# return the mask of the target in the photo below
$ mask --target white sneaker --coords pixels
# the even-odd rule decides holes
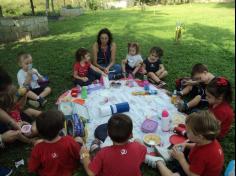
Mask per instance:
[[[170,151],[170,150],[157,146],[155,146],[155,149],[165,161],[169,161],[173,159],[171,156]]]
[[[153,167],[151,168],[156,168],[157,166],[157,161],[162,161],[165,165],[165,161],[160,157],[153,156],[146,154],[145,161],[145,162],[147,165]]]

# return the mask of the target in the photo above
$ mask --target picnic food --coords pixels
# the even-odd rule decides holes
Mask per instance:
[[[159,136],[155,134],[151,133],[145,135],[143,140],[146,145],[148,146],[152,146],[159,145],[161,142],[161,140]]]
[[[175,114],[172,119],[173,128],[174,127],[176,127],[180,124],[185,124],[186,116],[179,114]]]

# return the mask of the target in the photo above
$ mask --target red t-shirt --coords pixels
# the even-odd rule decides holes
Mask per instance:
[[[201,176],[220,176],[223,169],[224,163],[224,155],[221,147],[217,140],[215,140],[211,143],[206,145],[200,146],[196,146],[191,149],[189,156],[190,166],[190,170],[191,172]]]
[[[144,162],[146,153],[147,153],[146,147],[136,142],[132,142],[121,146],[115,145],[107,147],[105,147],[100,151],[97,154],[94,159],[90,162],[89,167],[90,170],[97,176],[140,176],[142,175],[140,169],[141,164]]]
[[[213,108],[212,106],[210,109],[210,110],[221,123],[221,131],[219,137],[220,139],[224,137],[229,131],[231,127],[234,117],[234,113],[232,108],[227,102],[223,102],[217,106]]]
[[[79,62],[76,62],[74,65],[74,71],[77,71],[78,75],[78,76],[83,77],[88,77],[88,72],[91,66],[92,65],[88,62],[84,62],[86,63],[82,66]]]
[[[18,103],[17,103],[13,109],[9,112],[9,115],[17,122],[21,121],[20,107]]]
[[[54,143],[50,143],[42,142],[38,144],[33,148],[30,159],[29,160],[28,169],[30,173],[36,173],[40,175],[41,176],[59,176],[57,175],[66,176],[71,176],[78,166],[78,164],[80,160],[80,148],[81,148],[79,144],[75,142],[73,138],[69,136],[64,136],[66,137],[63,137],[58,141]]]

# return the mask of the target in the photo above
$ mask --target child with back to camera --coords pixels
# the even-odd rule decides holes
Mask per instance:
[[[84,48],[79,48],[76,52],[75,56],[76,60],[75,64],[74,65],[73,72],[74,84],[82,86],[86,86],[92,84],[93,81],[98,80],[99,80],[102,75],[105,76],[107,75],[103,72],[103,71],[91,64],[90,59],[90,54],[88,50]]]
[[[17,75],[18,83],[20,87],[25,87],[29,89],[28,96],[31,100],[29,100],[29,104],[36,108],[41,107],[43,107],[47,101],[45,98],[46,97],[51,93],[51,88],[46,85],[40,86],[38,82],[39,81],[43,81],[44,79],[42,75],[34,68],[33,69],[32,61],[32,57],[30,54],[24,53],[23,52],[18,54],[18,63],[21,68],[18,72]]]
[[[143,60],[140,54],[139,53],[139,45],[136,43],[128,43],[128,53],[125,59],[123,60],[122,61],[122,68],[123,74],[125,77],[128,76],[126,75],[131,73],[134,78],[136,74],[142,66]]]
[[[129,142],[129,140],[132,136],[132,131],[133,127],[132,120],[127,115],[123,114],[116,114],[111,117],[108,122],[108,134],[112,141],[113,141],[113,145],[102,148],[95,156],[90,162],[90,158],[89,151],[85,148],[81,148],[81,155],[83,164],[86,171],[89,176],[93,176],[97,175],[104,176],[142,176],[141,172],[140,167],[143,162],[144,162],[146,153],[147,152],[146,147],[141,144],[137,142]]]
[[[163,50],[159,47],[153,47],[150,49],[149,56],[144,62],[143,66],[144,74],[147,74],[148,77],[151,82],[158,85],[158,87],[162,87],[163,86],[167,84],[162,80],[162,79],[167,76],[168,73],[165,68],[161,60],[162,60],[163,54]]]
[[[234,119],[234,113],[232,108],[231,105],[233,97],[233,94],[230,82],[225,78],[223,77],[216,77],[207,85],[206,92],[206,98],[208,101],[209,105],[209,109],[221,123],[221,130],[220,134],[218,138],[222,139],[226,136],[230,129]]]
[[[78,167],[80,159],[81,138],[77,138],[73,139],[72,137],[68,136],[62,136],[64,137],[59,136],[59,132],[61,131],[64,126],[64,116],[62,112],[57,110],[51,110],[42,113],[36,120],[36,126],[39,133],[43,139],[43,141],[37,144],[33,149],[29,160],[28,167],[29,172],[42,176],[55,176],[59,175],[64,176],[71,176],[75,171]]]

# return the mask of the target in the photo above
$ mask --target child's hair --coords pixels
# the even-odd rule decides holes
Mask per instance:
[[[0,92],[0,107],[7,112],[9,112],[14,106],[16,102],[16,96],[17,90],[15,86],[12,85],[8,88],[9,89],[3,92]]]
[[[232,103],[233,97],[233,92],[231,86],[231,84],[226,78],[222,77],[217,77],[210,81],[210,82],[207,86],[206,90],[212,95],[217,98],[221,98],[219,97],[223,96],[223,101],[225,101],[229,103],[229,104]]]
[[[36,126],[39,133],[42,137],[43,138],[50,141],[54,139],[59,133],[62,128],[63,130],[64,124],[64,115],[61,111],[55,110],[49,110],[45,112],[42,112],[36,119]]]
[[[140,53],[139,52],[139,48],[140,50],[138,43],[128,43],[128,53],[129,51],[129,50],[131,47],[136,49],[136,54]]]
[[[0,67],[0,92],[5,91],[6,91],[7,88],[12,84],[12,80],[8,73],[3,69]]]
[[[211,112],[207,110],[202,110],[204,111],[195,112],[189,115],[186,120],[186,124],[190,129],[193,133],[195,135],[202,135],[205,139],[209,140],[213,140],[217,138],[220,132],[220,123]]]
[[[119,143],[123,143],[127,141],[129,141],[128,140],[132,134],[133,126],[132,121],[129,116],[128,116],[124,114],[115,114],[109,119],[108,124],[108,134],[112,140],[113,141]]]
[[[206,65],[199,63],[197,64],[195,64],[192,68],[191,76],[193,77],[195,75],[199,73],[209,72],[208,71],[208,67]]]
[[[157,46],[158,47],[153,47],[151,48],[149,53],[152,54],[153,53],[157,54],[160,59],[162,57],[164,53],[163,49],[161,49],[161,48]]]
[[[101,39],[100,38],[102,34],[107,34],[109,39],[108,40],[108,45],[111,45],[113,38],[112,34],[109,29],[105,28],[104,28],[100,30],[97,36],[97,42],[100,47],[101,43]]]
[[[30,57],[32,56],[28,53],[24,52],[21,52],[17,54],[17,60],[18,64],[21,64],[24,60],[29,58]]]
[[[84,48],[80,48],[76,51],[75,56],[75,58],[77,62],[79,62],[83,59],[81,58],[84,58],[87,53],[88,53],[90,52],[86,49]]]

